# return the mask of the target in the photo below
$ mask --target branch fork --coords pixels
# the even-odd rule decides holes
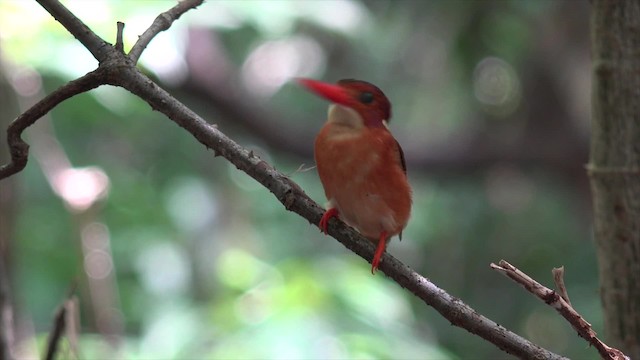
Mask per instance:
[[[490,267],[506,276],[521,285],[528,291],[555,309],[560,315],[566,319],[577,332],[579,336],[585,339],[588,343],[596,348],[603,359],[614,360],[630,360],[627,356],[619,350],[608,346],[598,338],[596,332],[592,329],[592,325],[588,322],[574,309],[569,301],[568,294],[564,285],[563,275],[564,271],[562,267],[558,269],[553,269],[554,280],[558,289],[557,292],[542,285],[514,266],[504,260],[500,260],[498,265],[491,263]]]

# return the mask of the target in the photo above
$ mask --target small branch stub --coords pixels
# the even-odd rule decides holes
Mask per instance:
[[[552,269],[552,272],[556,289],[562,298],[570,305],[571,305],[567,290],[565,286],[564,279],[564,268],[562,265],[561,267]]]
[[[123,33],[125,25],[123,22],[118,21],[117,24],[117,28],[116,41],[114,46],[117,51],[124,54]]]

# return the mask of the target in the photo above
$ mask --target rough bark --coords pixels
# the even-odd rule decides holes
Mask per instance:
[[[640,2],[623,0],[593,0],[591,13],[593,72],[592,115],[592,139],[589,169],[594,205],[594,226],[599,266],[600,288],[605,320],[605,331],[609,344],[620,349],[632,358],[640,358],[640,108]]]

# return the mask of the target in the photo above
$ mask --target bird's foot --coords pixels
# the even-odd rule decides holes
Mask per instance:
[[[375,273],[378,268],[381,258],[385,252],[387,243],[387,233],[388,232],[384,231],[380,234],[380,238],[373,258],[372,263],[372,267],[371,271],[375,276]]]
[[[329,220],[334,217],[337,217],[339,213],[337,209],[335,208],[330,208],[325,212],[320,221],[318,225],[322,233],[328,234],[328,233],[327,229]]]

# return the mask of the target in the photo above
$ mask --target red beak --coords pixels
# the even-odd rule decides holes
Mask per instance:
[[[349,106],[353,101],[347,91],[343,88],[337,85],[322,82],[310,79],[302,78],[298,78],[297,81],[305,87],[316,94],[332,102],[342,105]]]

